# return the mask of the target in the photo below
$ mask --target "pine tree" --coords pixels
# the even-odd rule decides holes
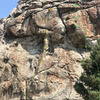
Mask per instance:
[[[75,83],[74,87],[77,92],[82,96],[84,100],[100,100],[100,85],[99,87],[100,83],[100,71],[99,73],[100,65],[100,37],[98,40],[98,44],[93,47],[90,54],[90,58],[88,58],[84,60],[81,61],[81,64],[84,70],[84,71],[81,75],[80,79],[79,79],[80,81]]]

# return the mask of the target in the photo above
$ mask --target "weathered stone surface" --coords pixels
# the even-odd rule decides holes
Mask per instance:
[[[91,19],[91,21],[95,24],[97,21],[97,11],[96,6],[89,8],[88,12],[89,12]]]
[[[91,23],[87,13],[86,10],[81,10],[83,11],[75,11],[73,15],[73,13],[71,14],[66,15],[68,14],[64,14],[62,15],[63,19],[64,22],[67,28],[68,35],[73,43],[74,45],[78,46],[82,46],[83,45],[84,46],[85,42],[85,38],[84,38],[86,34],[87,36],[88,37],[93,37],[94,36],[93,31],[94,27],[92,23]]]
[[[84,58],[89,57],[89,53],[85,49],[85,44],[90,50],[97,42],[97,38],[100,37],[100,4],[99,6],[100,0],[93,1],[89,2],[82,0],[26,0],[20,0],[17,7],[10,13],[8,17],[0,20],[0,77],[0,97],[5,100],[62,100],[83,100],[82,97],[77,94],[73,87],[76,81],[79,81],[79,77],[83,71],[83,70],[80,64],[81,59]],[[75,6],[76,3],[79,6]]]

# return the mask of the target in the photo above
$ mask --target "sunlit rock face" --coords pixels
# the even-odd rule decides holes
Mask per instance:
[[[48,14],[48,9],[45,8],[45,9],[39,7],[39,5],[37,4],[41,3],[42,6],[42,3],[41,2],[33,2],[34,5],[36,4],[37,5],[36,7],[29,5],[31,6],[26,9],[30,9],[27,11],[25,11],[21,14],[16,17],[13,17],[16,15],[12,14],[10,14],[14,16],[9,18],[8,19],[6,25],[7,33],[8,35],[11,31],[11,35],[12,34],[15,36],[21,37],[24,36],[28,36],[36,34],[44,34],[44,30],[47,30],[48,31],[49,28],[49,32],[48,32],[46,32],[52,36],[51,34],[53,34],[53,38],[55,38],[55,41],[59,40],[63,37],[61,36],[64,32],[65,33],[66,30],[64,25],[59,15],[59,13],[56,6],[55,7],[51,7],[53,8],[49,11],[50,13]],[[14,12],[15,10],[12,12],[16,14],[18,12]],[[38,7],[41,8],[38,11]],[[24,3],[25,8],[23,9],[27,8],[26,7]],[[27,3],[26,5],[28,5]],[[30,7],[32,7],[34,8],[32,8]],[[21,7],[20,9],[22,9]],[[37,13],[36,11],[37,9]],[[54,39],[53,40],[54,42]]]
[[[51,40],[54,41],[59,41],[64,37],[61,35],[67,33],[70,38],[72,42],[76,47],[80,47],[80,46],[84,47],[85,41],[85,35],[90,38],[94,37],[94,33],[95,35],[99,35],[100,30],[99,29],[99,1],[96,1],[95,4],[93,0],[92,2],[72,1],[67,0],[61,1],[55,1],[51,0],[41,1],[37,0],[33,1],[21,1],[23,0],[19,1],[19,5],[12,11],[7,19],[5,27],[6,27],[6,31],[9,36],[10,32],[12,34],[15,36],[19,37],[28,36],[36,34],[43,34],[45,29],[49,35],[50,33]],[[49,12],[48,14],[48,8],[52,8]],[[78,6],[74,6],[74,5],[78,3]],[[78,27],[75,26],[77,25]],[[46,21],[47,19],[47,23]],[[83,4],[85,5],[82,5]]]
[[[81,68],[80,61],[84,58],[89,57],[89,52],[86,51],[85,46],[90,49],[97,43],[97,38],[100,37],[100,0],[92,0],[91,2],[87,2],[87,0],[76,0],[78,1],[72,0],[20,0],[17,7],[10,13],[8,17],[0,20],[0,77],[0,94],[1,100],[27,100],[27,98],[30,100],[65,100],[69,99],[72,100],[76,99],[83,100],[81,96],[77,94],[73,87],[74,83],[79,80],[79,77],[83,71],[82,66]]]

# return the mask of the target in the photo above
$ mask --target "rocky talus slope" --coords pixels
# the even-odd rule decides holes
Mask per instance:
[[[91,47],[97,43],[97,38],[100,37],[100,0],[20,0],[17,7],[10,13],[8,17],[0,20],[0,100],[83,100],[81,96],[75,92],[73,86],[75,81],[79,81],[79,77],[83,70],[80,64],[81,59],[88,57]],[[84,48],[86,44],[89,51]],[[86,36],[88,38],[85,38],[85,34]]]

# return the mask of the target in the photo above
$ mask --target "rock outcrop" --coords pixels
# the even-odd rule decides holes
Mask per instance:
[[[100,0],[91,0],[91,2],[86,2],[89,0],[20,0],[17,7],[10,13],[8,17],[0,20],[0,64],[0,100],[83,100],[81,96],[77,94],[73,87],[74,83],[79,80],[79,77],[83,71],[83,70],[80,64],[81,59],[83,59],[89,56],[89,52],[91,48],[97,43],[97,38],[100,37]],[[87,53],[86,47],[89,49]]]

